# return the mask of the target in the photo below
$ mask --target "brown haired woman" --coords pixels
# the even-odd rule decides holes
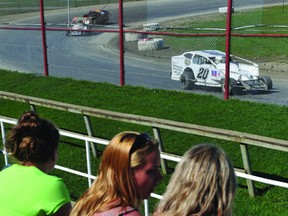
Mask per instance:
[[[8,135],[5,145],[7,152],[19,162],[14,164],[0,172],[0,203],[2,203],[0,210],[0,215],[42,216],[46,215],[61,216],[69,215],[71,208],[70,197],[67,189],[62,179],[47,174],[53,170],[58,156],[58,149],[59,133],[53,124],[46,120],[38,117],[38,115],[32,112],[25,112],[18,121],[17,125],[13,127]]]
[[[160,155],[158,147],[158,142],[145,134],[141,134],[134,132],[123,132],[116,135],[110,142],[103,154],[97,177],[90,188],[83,194],[77,202],[71,213],[72,216],[102,216],[106,215],[121,216],[142,216],[138,210],[143,199],[149,198],[150,194],[162,178],[159,168],[160,166]]]

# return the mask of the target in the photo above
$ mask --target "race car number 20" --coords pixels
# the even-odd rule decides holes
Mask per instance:
[[[205,80],[206,79],[207,79],[209,73],[209,69],[208,68],[204,69],[205,68],[200,68],[198,73],[197,78]]]

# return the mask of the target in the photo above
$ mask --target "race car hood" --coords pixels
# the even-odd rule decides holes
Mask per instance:
[[[236,73],[242,76],[251,77],[259,76],[259,69],[257,65],[251,65],[240,63],[238,63],[230,62],[230,72],[232,73]],[[223,63],[219,63],[218,65],[217,63],[217,68],[225,71],[226,67],[225,69],[226,65]]]

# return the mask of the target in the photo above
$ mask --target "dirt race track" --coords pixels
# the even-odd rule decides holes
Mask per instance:
[[[268,94],[252,95],[249,93],[245,95],[235,96],[235,98],[246,100],[258,101],[266,103],[274,103],[284,105],[288,105],[288,88],[287,71],[288,65],[285,58],[281,58],[277,57],[277,61],[266,61],[258,59],[248,59],[255,62],[260,65],[260,74],[270,76],[273,82],[273,94]],[[149,84],[153,83],[160,87],[159,84],[166,84],[167,82],[171,82],[169,75],[169,65],[171,56],[181,54],[172,47],[169,47],[166,43],[164,49],[159,50],[142,52],[138,51],[137,42],[125,42],[125,56],[145,60],[145,65],[153,61],[153,64],[158,65],[166,63],[165,70],[161,69],[161,73],[165,74],[165,81],[159,81],[155,76],[152,70],[148,71],[151,73]],[[30,19],[34,17],[35,22],[39,22],[39,13],[32,13],[30,14],[24,14],[2,17],[0,17],[0,24],[3,25],[3,23],[21,20]],[[88,49],[92,49],[91,44],[86,42],[89,40],[99,46],[99,41],[106,37],[103,33],[103,37],[97,36],[92,36],[84,40],[84,38],[70,38],[72,41],[81,40],[81,46],[88,46],[84,53],[87,57]],[[65,49],[69,48],[69,52],[72,56],[78,54],[79,50],[72,50],[68,39],[62,36],[53,40],[56,44],[62,46],[65,42]],[[118,40],[114,39],[105,41],[106,45],[102,47],[106,53],[109,48],[114,49],[113,53],[118,55]],[[182,19],[177,21],[162,23],[160,25],[177,25],[177,23],[185,21]],[[52,16],[60,12],[51,11],[44,14]],[[82,72],[81,74],[83,79],[85,79],[93,80]],[[195,92],[201,94],[212,94],[208,91],[206,92],[200,90]],[[193,19],[201,19],[201,16],[189,17],[189,22]],[[91,52],[89,56],[94,58],[95,50],[96,46]],[[179,90],[178,82],[174,81],[176,88],[174,88]],[[132,63],[132,67],[137,65]],[[112,70],[117,73],[117,69]],[[142,77],[138,80],[143,81]],[[106,55],[111,54],[109,51]],[[221,97],[221,93],[219,93],[219,97]],[[118,77],[116,73],[116,80]],[[110,56],[106,57],[110,59]],[[76,71],[72,71],[78,74]],[[135,82],[140,82],[135,80]],[[206,19],[207,15],[205,15]],[[6,35],[10,37],[12,36]]]

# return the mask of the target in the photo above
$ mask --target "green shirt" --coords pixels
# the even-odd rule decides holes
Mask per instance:
[[[52,215],[64,204],[70,201],[69,193],[62,179],[57,177],[48,175],[37,168],[33,166],[24,166],[15,164],[0,172],[0,216],[37,216]]]

